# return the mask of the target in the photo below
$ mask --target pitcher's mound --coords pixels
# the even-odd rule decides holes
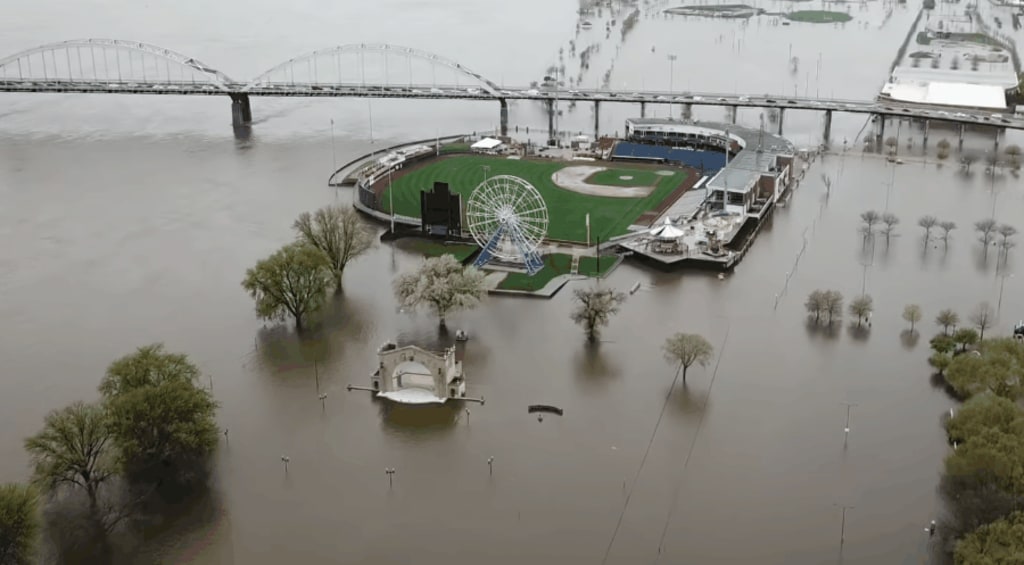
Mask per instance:
[[[552,180],[557,187],[586,195],[621,198],[639,198],[646,197],[654,190],[655,186],[612,186],[587,183],[587,179],[600,172],[607,170],[607,167],[587,166],[570,166],[559,170],[552,174]],[[632,176],[618,176],[620,180],[626,181],[633,180]]]

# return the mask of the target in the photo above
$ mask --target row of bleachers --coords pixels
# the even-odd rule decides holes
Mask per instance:
[[[612,159],[631,160],[680,164],[703,170],[705,174],[712,173],[726,166],[726,158],[723,152],[686,149],[671,146],[619,141],[615,146],[611,155]]]

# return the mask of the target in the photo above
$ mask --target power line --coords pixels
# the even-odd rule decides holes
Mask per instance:
[[[677,503],[678,494],[682,480],[681,475],[673,490],[672,500],[666,520],[659,540],[658,549],[658,555],[655,561],[656,564],[662,555],[663,543]],[[704,407],[706,407],[719,367],[722,358],[726,347],[731,326],[728,326],[726,331],[715,367],[710,380],[707,394],[705,398]],[[702,410],[694,436],[685,458],[683,464],[680,474],[684,473],[693,451],[706,414],[706,410]]]
[[[667,394],[641,461],[628,492],[623,506],[603,557],[602,561],[602,565],[606,563],[623,520],[636,483],[643,469],[670,399],[680,375],[681,363],[673,381]]]

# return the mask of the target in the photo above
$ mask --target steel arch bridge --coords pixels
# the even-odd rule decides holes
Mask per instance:
[[[242,90],[246,93],[277,89],[310,89],[327,86],[373,88],[383,89],[404,87],[410,89],[436,89],[440,86],[450,87],[453,85],[437,81],[437,69],[446,69],[456,78],[455,88],[459,88],[458,78],[462,76],[491,96],[499,95],[500,88],[497,84],[457,62],[442,56],[414,48],[387,44],[371,44],[364,43],[342,45],[313,51],[286,61],[268,70],[248,83]],[[367,80],[366,55],[376,55],[383,60],[383,80]],[[425,63],[431,79],[426,81],[424,74],[416,75],[413,71],[413,63]],[[381,76],[378,67],[373,75]]]
[[[43,45],[0,59],[0,84],[20,83],[28,90],[38,87],[49,90],[79,91],[90,86],[103,91],[98,85],[105,85],[106,89],[123,88],[146,90],[165,90],[169,87],[190,86],[204,90],[215,89],[221,93],[230,91],[235,81],[220,71],[194,58],[172,50],[141,42],[111,39],[78,39]]]

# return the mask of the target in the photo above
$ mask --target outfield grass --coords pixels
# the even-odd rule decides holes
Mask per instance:
[[[410,251],[422,254],[426,257],[438,257],[447,254],[453,255],[458,262],[463,262],[479,249],[478,246],[470,244],[446,244],[442,242],[422,239],[402,239],[399,244],[400,248]]]
[[[825,23],[848,22],[854,18],[847,13],[821,10],[805,10],[788,13],[786,17],[792,21],[810,23]]]
[[[636,169],[620,169],[616,168],[598,172],[585,179],[590,184],[613,186],[654,186],[662,178],[655,171]],[[621,176],[632,177],[629,179],[622,179]]]
[[[435,181],[448,183],[452,191],[462,195],[465,204],[476,186],[484,180],[483,166],[490,166],[489,175],[515,175],[535,186],[547,204],[549,217],[548,238],[576,242],[586,242],[585,216],[590,213],[592,242],[625,233],[630,225],[643,213],[658,206],[686,177],[686,172],[676,170],[672,176],[655,175],[657,186],[649,196],[642,198],[619,198],[584,195],[557,187],[551,180],[552,173],[567,166],[565,162],[541,160],[513,160],[495,157],[475,156],[453,156],[435,161],[393,180],[392,187],[395,213],[418,218],[420,214],[420,192],[431,188]],[[614,176],[635,174],[636,169],[615,169]],[[390,197],[386,190],[381,200],[386,213]]]
[[[499,284],[497,288],[504,290],[512,290],[534,292],[541,289],[557,276],[571,274],[572,255],[567,254],[551,254],[543,257],[545,267],[536,274],[531,276],[525,273],[509,273]],[[605,257],[601,259],[600,274],[597,270],[597,257],[581,257],[578,267],[578,274],[590,276],[603,276],[615,265],[616,257]]]

